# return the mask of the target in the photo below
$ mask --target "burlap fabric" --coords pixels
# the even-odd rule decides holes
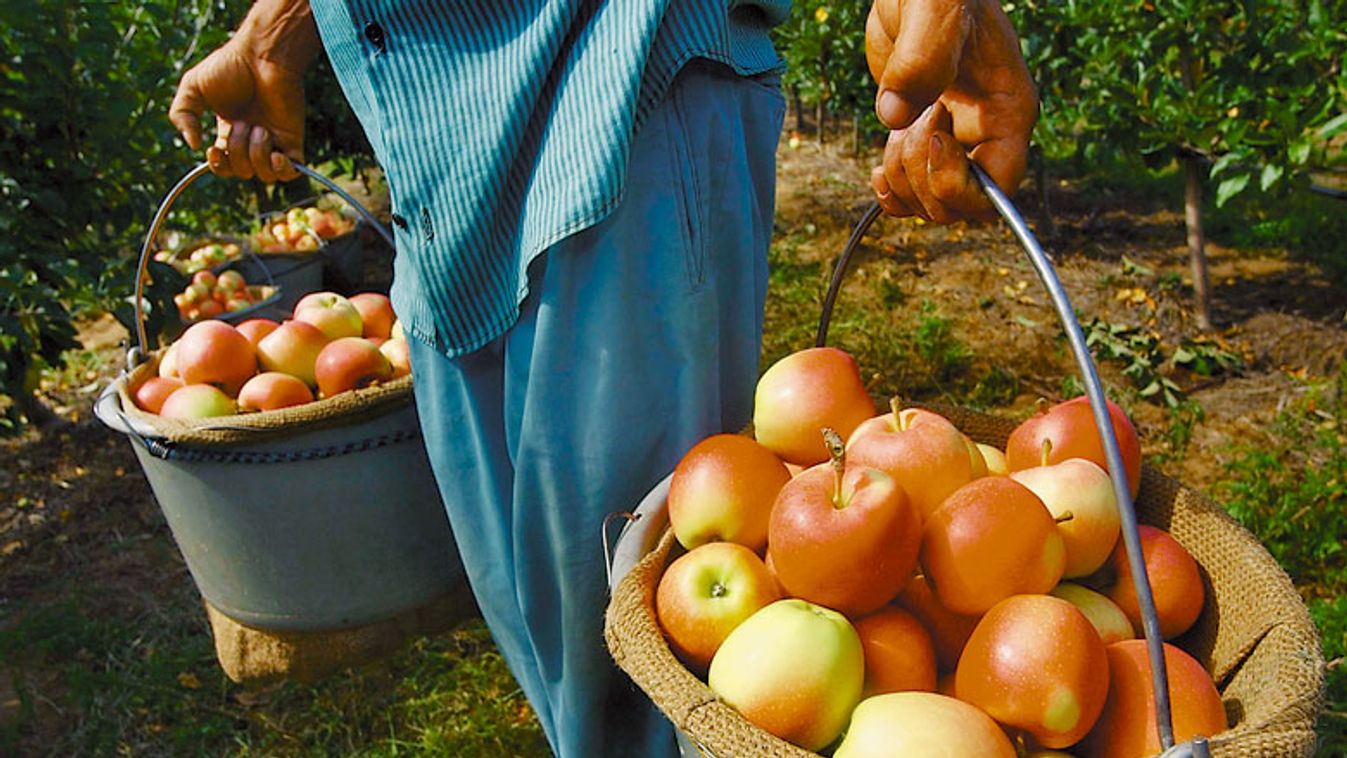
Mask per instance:
[[[207,446],[284,439],[287,435],[308,432],[331,426],[352,423],[387,411],[412,401],[412,376],[407,376],[297,406],[276,410],[194,420],[169,419],[140,410],[130,396],[145,380],[157,374],[160,353],[156,353],[148,360],[131,370],[117,387],[123,413],[140,427],[153,428],[156,436],[180,445]]]
[[[1230,728],[1210,740],[1216,756],[1311,756],[1315,747],[1315,720],[1321,706],[1324,666],[1318,633],[1288,577],[1256,539],[1206,497],[1145,466],[1136,508],[1139,520],[1166,529],[1190,551],[1202,567],[1208,590],[1205,607],[1195,627],[1176,642],[1207,666],[1222,693]],[[718,758],[813,755],[758,729],[716,698],[709,688],[684,668],[671,653],[655,620],[653,594],[676,540],[668,530],[655,548],[614,588],[607,614],[605,636],[614,659],[678,728]],[[1016,424],[1010,420],[957,408],[933,406],[976,441],[1002,446]]]
[[[422,606],[390,618],[356,628],[322,632],[280,632],[249,627],[223,614],[208,602],[203,601],[211,628],[218,662],[225,674],[234,682],[249,685],[261,685],[279,681],[312,682],[342,670],[372,662],[393,655],[415,638],[443,633],[480,613],[465,582],[458,587]]]

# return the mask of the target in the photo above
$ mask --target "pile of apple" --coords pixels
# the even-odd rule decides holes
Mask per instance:
[[[282,323],[261,318],[247,320],[235,326],[220,320],[204,320],[191,326],[162,354],[157,373],[134,388],[131,395],[139,409],[173,419],[195,419],[281,409],[410,374],[410,358],[407,342],[387,297],[378,293],[360,293],[348,298],[327,291],[309,294],[296,303],[292,318]]]
[[[254,235],[252,241],[254,249],[260,252],[311,251],[318,249],[321,240],[326,240],[351,232],[356,222],[335,210],[312,207],[292,208],[280,219],[263,225]]]
[[[192,280],[180,293],[175,294],[173,299],[182,321],[188,323],[241,311],[254,305],[265,298],[267,293],[261,288],[251,287],[239,271],[225,270],[218,275],[208,270],[200,270],[193,275]]]
[[[760,728],[811,751],[833,749],[837,758],[904,755],[1133,757],[1160,753],[1148,659],[1115,496],[1090,406],[1084,397],[1042,408],[1014,430],[1004,451],[974,442],[944,417],[928,410],[895,408],[878,416],[851,355],[833,348],[813,348],[787,356],[762,375],[755,394],[754,437],[722,433],[699,442],[681,459],[672,476],[667,505],[672,528],[685,551],[668,565],[656,590],[655,611],[673,653],[723,700]],[[1202,610],[1205,590],[1197,563],[1183,546],[1160,528],[1141,526],[1141,542],[1163,637],[1170,640],[1190,628]],[[1190,654],[1167,642],[1165,650],[1176,740],[1219,733],[1227,727],[1222,701],[1209,674]],[[1134,426],[1119,407],[1108,406],[1133,495],[1140,485],[1140,450]]]
[[[184,258],[167,250],[161,250],[155,253],[154,260],[169,263],[183,273],[191,275],[197,272],[218,267],[241,256],[241,248],[236,242],[211,242],[196,247]]]

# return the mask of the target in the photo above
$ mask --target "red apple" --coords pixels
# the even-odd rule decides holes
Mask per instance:
[[[363,387],[375,382],[386,381],[393,377],[393,369],[387,358],[372,344],[360,337],[344,337],[329,342],[318,355],[313,368],[320,397],[330,397],[340,392]]]
[[[217,300],[211,298],[200,301],[197,311],[197,318],[202,319],[212,319],[223,314],[225,310],[224,304]]]
[[[958,662],[955,687],[958,698],[977,706],[1001,724],[1030,733],[1040,745],[1051,748],[1064,748],[1077,742],[1088,733],[1101,712],[1108,693],[1108,669],[1105,648],[1094,626],[1069,602],[1049,595],[1014,595],[994,605],[977,624]]]
[[[257,361],[253,347],[246,337],[229,324],[219,321],[202,321],[191,326],[178,338],[175,360],[177,371],[185,384],[214,384],[231,396],[235,396],[245,381],[257,372]]]
[[[763,607],[735,628],[717,650],[708,673],[708,686],[721,700],[738,710],[749,722],[806,750],[818,750],[830,744],[840,735],[860,697],[864,675],[863,649],[854,629],[845,617],[830,609],[798,599],[783,599]]]
[[[292,320],[284,323],[261,339],[257,346],[258,363],[263,370],[287,373],[298,378],[311,387],[317,386],[314,368],[318,356],[329,341],[328,336],[315,326],[306,322]]]
[[[916,617],[899,607],[890,605],[856,620],[854,626],[862,643],[866,671],[864,692],[865,696],[902,691],[934,691],[937,683],[937,667],[931,635]]]
[[[383,294],[372,292],[362,292],[354,295],[349,298],[350,303],[355,307],[362,319],[363,331],[363,336],[387,339],[391,337],[391,329],[396,317],[389,298]]]
[[[923,575],[915,575],[894,602],[914,615],[931,634],[938,667],[942,671],[953,671],[960,655],[980,616],[960,614],[950,610],[941,604]]]
[[[755,439],[786,461],[802,465],[810,465],[829,460],[829,453],[820,436],[821,428],[830,427],[845,440],[861,423],[875,414],[874,404],[866,391],[853,356],[835,348],[821,347],[802,350],[782,358],[764,372],[756,386],[753,422]]]
[[[237,411],[234,401],[217,387],[207,384],[188,384],[174,391],[164,402],[160,410],[160,415],[166,418],[185,420],[232,415]]]
[[[1205,598],[1205,591],[1199,567],[1189,552],[1167,532],[1144,523],[1137,528],[1162,636],[1169,640],[1188,630],[1201,614]],[[1138,636],[1143,636],[1142,620],[1124,543],[1120,538],[1110,558],[1116,580],[1107,593],[1129,618]]]
[[[301,380],[289,374],[278,372],[263,372],[251,378],[241,389],[238,398],[238,406],[241,411],[269,411],[311,402],[314,398],[308,386]]]
[[[331,341],[344,337],[360,337],[363,332],[363,323],[359,312],[349,299],[334,292],[316,292],[307,294],[296,303],[293,314],[294,320],[307,322],[319,328]]]
[[[1018,425],[1008,439],[1005,451],[1010,471],[1014,471],[1041,465],[1047,465],[1078,457],[1093,461],[1107,471],[1108,466],[1088,398],[1081,396],[1046,408]],[[1141,453],[1135,427],[1121,408],[1111,401],[1106,401],[1127,476],[1131,495],[1135,498],[1140,487]],[[1044,442],[1051,444],[1045,457]]]
[[[974,706],[949,696],[927,692],[898,692],[869,697],[856,706],[844,738],[834,754],[834,758],[892,758],[899,756],[957,758],[1015,758],[1016,750],[1001,728],[985,713]]]
[[[213,290],[217,284],[217,278],[215,274],[208,270],[203,270],[195,273],[192,278],[192,283],[202,285],[209,291]]]
[[[236,329],[246,337],[256,348],[261,339],[277,329],[281,325],[272,319],[264,318],[250,318],[236,325]]]
[[[743,545],[756,552],[763,550],[767,542],[769,517],[778,493],[790,477],[785,465],[769,450],[751,438],[736,434],[718,434],[700,441],[687,452],[676,466],[671,479],[668,500],[669,519],[679,541],[684,547],[691,548],[713,541],[728,541]]]
[[[1070,578],[1086,576],[1096,571],[1108,560],[1120,533],[1120,516],[1111,478],[1103,468],[1091,461],[1081,458],[1072,458],[1059,463],[1034,467],[1011,472],[1009,476],[1038,495],[1055,519],[1066,548],[1066,567],[1063,576]]]
[[[158,376],[170,378],[180,378],[178,373],[176,361],[177,349],[177,343],[172,343],[164,352],[160,358],[157,369]]]
[[[949,496],[924,524],[921,551],[922,571],[942,605],[958,613],[968,615],[984,613],[1001,600],[1015,594],[1043,594],[1053,588],[1061,578],[1065,563],[1064,543],[1049,512],[1038,497],[1020,483],[1005,477],[987,477],[969,482]]]
[[[133,395],[134,402],[140,408],[150,413],[158,414],[168,396],[185,385],[179,380],[155,375],[142,382]]]
[[[768,538],[778,578],[787,593],[855,617],[875,610],[892,600],[911,579],[921,538],[921,519],[894,478],[877,469],[846,464],[840,439],[833,434],[834,454],[832,464],[816,466],[793,478],[782,487],[770,514]]]
[[[712,542],[695,548],[675,560],[667,567],[658,584],[655,597],[656,616],[673,652],[691,671],[704,676],[716,651],[727,636],[742,622],[761,608],[781,598],[776,582],[756,553],[741,545],[729,542]]]
[[[1106,648],[1109,673],[1109,693],[1102,714],[1081,747],[1084,755],[1100,758],[1127,758],[1156,755],[1162,751],[1156,723],[1153,680],[1145,641],[1138,639],[1114,643]],[[1208,673],[1197,660],[1173,645],[1164,643],[1164,653],[1175,743],[1181,743],[1198,736],[1212,736],[1226,730],[1226,716],[1221,697]]]
[[[218,276],[215,287],[227,293],[231,293],[241,291],[245,289],[247,285],[245,278],[237,271],[231,269],[223,272]]]
[[[397,378],[411,373],[411,367],[410,350],[407,342],[403,339],[390,339],[384,341],[378,345],[380,351],[388,359],[394,370],[393,377]]]
[[[894,478],[903,489],[923,520],[929,517],[948,495],[973,479],[969,450],[962,433],[944,417],[930,411],[912,408],[899,410],[896,398],[891,412],[866,420],[857,427],[847,442],[847,455],[853,463],[880,469]]]

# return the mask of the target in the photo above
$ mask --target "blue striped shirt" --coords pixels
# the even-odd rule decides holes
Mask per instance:
[[[788,15],[790,0],[438,0],[310,0],[324,44],[342,86],[371,143],[388,180],[398,237],[392,298],[407,332],[451,356],[475,350],[504,333],[514,322],[527,291],[529,262],[556,242],[600,221],[621,199],[632,135],[687,61],[699,57],[721,62],[748,76],[780,67],[768,30]]]

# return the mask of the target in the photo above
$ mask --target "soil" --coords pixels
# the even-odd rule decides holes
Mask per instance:
[[[1240,370],[1205,378],[1174,371],[1171,375],[1205,411],[1185,455],[1169,457],[1162,467],[1190,485],[1208,489],[1217,479],[1230,443],[1255,442],[1281,405],[1302,390],[1305,378],[1332,373],[1347,354],[1346,293],[1285,250],[1236,251],[1214,243],[1208,247],[1218,332],[1202,335],[1193,319],[1182,214],[1175,209],[1155,208],[1148,199],[1097,195],[1063,182],[1048,193],[1057,229],[1043,238],[1078,313],[1155,332],[1166,345],[1203,335],[1244,359]],[[94,611],[135,618],[182,599],[192,583],[126,439],[95,420],[90,410],[97,393],[115,377],[125,351],[126,333],[108,317],[80,325],[82,340],[97,357],[43,385],[42,397],[56,419],[0,442],[0,628],[11,628],[35,609],[55,603],[74,586],[95,587],[103,605]],[[1057,397],[1071,365],[1061,344],[1055,318],[1020,249],[1002,225],[938,227],[889,218],[872,230],[857,267],[882,258],[897,265],[906,309],[926,298],[938,304],[981,366],[995,366],[1016,376],[1021,392],[1003,412],[1024,415],[1039,396]],[[831,263],[868,202],[866,162],[853,160],[843,149],[806,143],[794,150],[783,145],[779,169],[778,234],[805,234],[810,241],[799,248],[800,257]],[[1163,431],[1170,422],[1163,406],[1142,401],[1129,403],[1148,454],[1166,453]],[[21,744],[39,745],[68,721],[53,695],[36,704]],[[0,673],[0,727],[13,722],[20,706],[8,676]],[[1101,367],[1110,386],[1128,386],[1114,365]],[[1032,221],[1036,210],[1031,191],[1016,197]],[[27,681],[56,681],[54,673],[26,669]],[[1141,288],[1149,301],[1120,298],[1119,291]],[[1124,257],[1138,273],[1124,274]]]

